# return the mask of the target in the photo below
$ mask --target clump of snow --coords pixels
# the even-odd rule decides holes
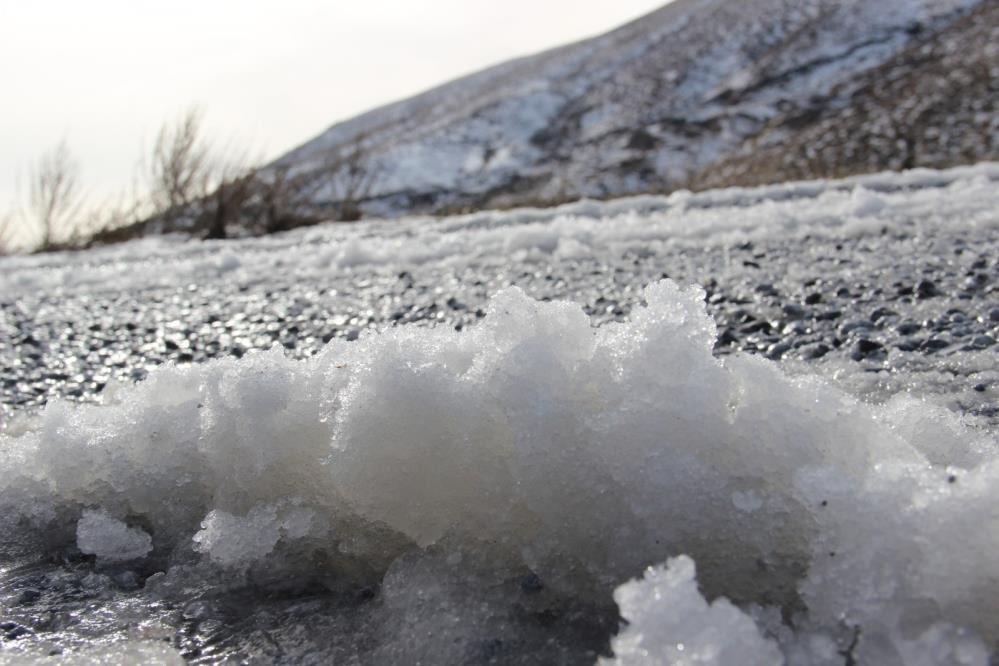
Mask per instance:
[[[86,510],[76,525],[77,545],[82,553],[96,555],[100,560],[115,561],[122,561],[142,558],[153,550],[151,537],[140,528],[132,527],[102,511]]]
[[[853,192],[851,197],[853,205],[852,214],[858,217],[866,217],[875,215],[883,210],[886,204],[883,198],[875,193],[859,185]]]
[[[419,649],[422,659],[439,662],[422,636],[444,628],[462,642],[511,624],[511,594],[489,596],[509,579],[527,576],[559,602],[591,607],[609,604],[613,588],[680,553],[698,562],[700,597],[689,560],[679,559],[618,594],[626,618],[642,631],[640,642],[629,627],[618,641],[622,659],[682,643],[702,655],[757,654],[774,661],[773,639],[790,663],[809,663],[834,648],[828,664],[850,653],[863,664],[921,659],[982,665],[999,638],[999,520],[999,460],[995,438],[969,430],[945,410],[902,399],[880,408],[862,403],[817,378],[787,376],[763,358],[712,355],[716,332],[701,289],[664,281],[650,286],[628,321],[595,328],[577,303],[533,301],[516,288],[494,296],[481,324],[466,331],[401,327],[351,342],[333,341],[319,356],[296,362],[275,351],[187,367],[164,367],[100,407],[53,402],[18,436],[0,436],[0,504],[5,535],[32,529],[71,540],[74,525],[79,549],[109,560],[155,555],[169,566],[165,579],[189,578],[206,568],[274,567],[381,587],[384,635],[373,639],[397,661]],[[660,605],[656,593],[675,601]]]
[[[697,590],[694,562],[688,557],[679,556],[668,561],[665,567],[650,567],[642,579],[629,582],[616,589],[614,597],[628,626],[613,640],[615,660],[605,663],[626,666],[658,663],[662,664],[718,666],[752,664],[759,666],[783,664],[782,654],[774,641],[763,638],[752,618],[721,597],[709,604]]]
[[[220,510],[212,510],[201,524],[202,529],[194,535],[195,549],[208,554],[216,562],[229,566],[252,562],[268,555],[282,538],[292,540],[308,535],[313,515],[312,510],[293,507],[286,510],[274,505],[261,505],[253,508],[246,516],[235,516]]]

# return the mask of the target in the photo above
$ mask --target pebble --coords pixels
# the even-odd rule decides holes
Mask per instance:
[[[921,299],[925,299],[935,297],[940,295],[939,289],[933,281],[927,280],[921,280],[916,287],[916,295]]]

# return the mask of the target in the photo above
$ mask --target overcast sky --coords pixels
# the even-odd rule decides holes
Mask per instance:
[[[148,146],[160,125],[195,103],[203,109],[208,130],[217,139],[236,142],[262,158],[274,157],[321,132],[332,123],[491,64],[605,31],[664,4],[663,0],[95,0],[0,0],[0,206],[13,198],[15,179],[22,179],[36,157],[64,137],[81,166],[83,182],[94,196],[102,196],[128,186],[143,146]]]

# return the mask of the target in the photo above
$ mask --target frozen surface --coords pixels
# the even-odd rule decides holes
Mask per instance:
[[[200,314],[186,286],[165,292],[165,266],[180,280],[239,301],[265,289],[290,311],[278,327],[301,327],[283,284],[330,284],[368,306],[373,326],[350,324],[313,353],[302,344],[151,367],[142,383],[116,383],[75,403],[58,397],[7,408],[12,417],[0,439],[3,637],[12,655],[91,658],[151,650],[193,661],[252,659],[290,663],[610,663],[985,664],[999,642],[999,463],[995,425],[987,413],[961,402],[971,395],[991,401],[996,379],[995,345],[972,341],[995,331],[996,167],[982,167],[574,206],[557,212],[517,211],[444,220],[338,227],[221,246],[145,242],[91,253],[7,261],[1,274],[10,328],[86,309],[120,315],[100,302],[175,317],[179,327]],[[389,326],[374,313],[401,307],[431,280],[463,306],[427,309],[416,325]],[[64,347],[37,329],[38,348],[71,350],[103,338],[122,359],[132,359],[129,334],[104,323]],[[901,349],[911,335],[896,332],[910,318],[949,343]],[[717,269],[711,291],[660,277],[664,271],[710,281],[694,265]],[[863,313],[890,304],[894,314],[854,320],[851,302]],[[203,341],[193,330],[185,348],[175,336],[174,353],[193,353]],[[6,376],[31,386],[26,365],[10,364]],[[220,297],[215,322],[240,322]],[[805,340],[783,357],[768,350],[786,340]],[[921,249],[917,271],[897,253]],[[44,297],[35,321],[16,315]],[[831,348],[820,360],[804,355],[818,343]],[[525,272],[524,288],[497,283]],[[843,307],[830,325],[818,315]],[[570,298],[539,293],[539,282]]]
[[[616,659],[609,663],[622,666],[656,663],[681,665],[716,664],[739,664],[776,665],[784,662],[775,642],[763,638],[752,619],[722,597],[709,604],[697,590],[694,562],[688,557],[681,556],[670,559],[666,566],[649,568],[642,579],[624,584],[614,594],[623,618],[630,624],[612,641]]]

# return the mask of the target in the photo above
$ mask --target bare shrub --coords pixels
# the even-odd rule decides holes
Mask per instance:
[[[77,234],[76,227],[79,223],[84,201],[84,196],[79,185],[79,166],[71,154],[65,141],[61,141],[53,149],[43,155],[32,168],[29,175],[29,193],[25,213],[39,231],[39,249],[44,250],[53,248],[58,234],[64,240]]]
[[[216,182],[213,190],[202,202],[201,216],[206,226],[205,238],[214,239],[226,238],[228,234],[228,225],[234,220],[249,213],[250,203],[259,188],[256,170],[245,165],[246,159],[237,159],[223,163],[217,167]]]
[[[202,114],[197,107],[191,107],[172,123],[166,123],[160,128],[152,149],[147,174],[152,216],[160,219],[167,230],[185,228],[190,231],[203,229],[205,238],[227,238],[229,223],[241,216],[246,215],[249,204],[257,192],[256,168],[248,166],[251,162],[245,151],[216,149],[204,136]]]
[[[15,212],[11,210],[3,214],[0,214],[0,256],[14,253],[16,230],[15,232],[16,219]]]
[[[194,204],[207,196],[212,185],[214,167],[209,144],[202,136],[202,115],[198,107],[191,107],[173,123],[165,123],[158,132],[153,146],[147,174],[150,201],[155,214],[162,217],[168,224],[176,224],[180,217],[190,214]]]

